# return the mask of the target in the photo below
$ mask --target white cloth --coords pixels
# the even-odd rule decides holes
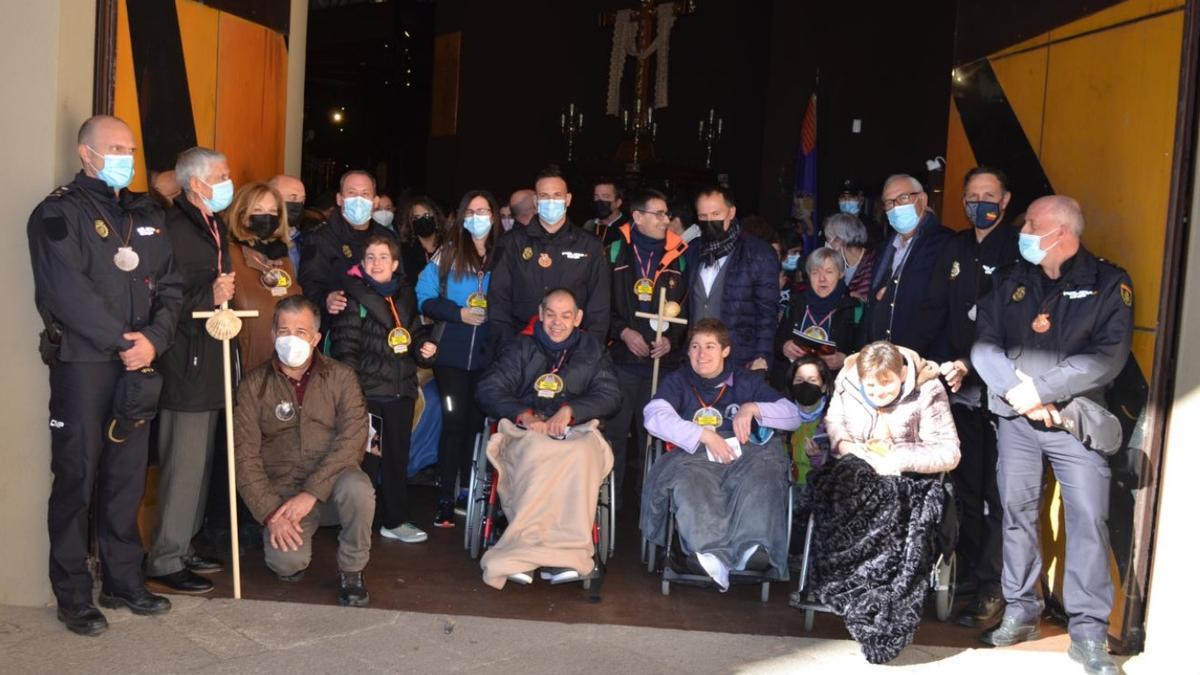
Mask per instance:
[[[699,271],[699,276],[706,294],[710,294],[713,285],[721,269],[728,259],[727,255],[716,260],[714,264],[710,265],[706,265],[702,264]]]

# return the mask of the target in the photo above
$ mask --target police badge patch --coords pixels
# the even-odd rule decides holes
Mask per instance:
[[[1133,293],[1131,287],[1123,282],[1120,286],[1120,294],[1122,300],[1126,306],[1132,306],[1133,298]]]
[[[1026,294],[1026,290],[1024,286],[1020,286],[1016,288],[1012,294],[1011,299],[1014,302],[1019,302],[1024,299]]]
[[[959,261],[953,261],[952,265],[950,269],[949,278],[952,280],[958,277],[961,271]]]
[[[533,255],[533,251],[531,246],[526,246],[522,251],[521,256],[523,260],[527,261],[531,259]]]
[[[347,245],[342,245],[342,251],[343,255],[348,259],[352,258],[353,256],[351,248]]]

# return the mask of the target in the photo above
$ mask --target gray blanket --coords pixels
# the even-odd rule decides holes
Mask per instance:
[[[729,569],[736,569],[747,551],[757,544],[767,552],[772,568],[768,575],[772,580],[788,579],[787,556],[787,511],[789,458],[779,434],[763,446],[745,444],[742,457],[727,465],[709,461],[702,446],[694,455],[679,449],[665,454],[653,465],[642,490],[641,529],[648,541],[666,547],[668,505],[672,495],[678,530],[686,553],[710,553]]]

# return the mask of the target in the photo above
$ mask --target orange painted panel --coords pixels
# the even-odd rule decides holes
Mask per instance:
[[[1046,74],[1048,53],[1048,49],[1037,49],[1032,51],[1006,57],[991,59],[991,65],[1018,120],[1027,138],[1036,153],[1040,153],[1042,138],[1042,115],[1046,84]]]
[[[287,52],[283,36],[268,29],[226,13],[221,13],[219,26],[215,148],[227,156],[235,186],[254,180],[266,180],[283,170],[287,76]]]
[[[135,175],[129,189],[145,192],[148,184],[148,172],[145,158],[135,75],[127,10],[125,0],[118,0],[118,18],[116,34],[116,54],[113,114],[127,123],[131,127],[138,150],[135,154]]]
[[[955,230],[967,229],[970,225],[961,205],[963,194],[961,177],[969,170],[978,164],[962,124],[960,114],[952,97],[951,99],[947,141],[946,162],[942,212],[940,215],[943,223]]]
[[[218,30],[220,12],[192,0],[176,0],[180,34],[198,145],[211,148],[214,143],[216,125]]]
[[[1126,0],[1126,1],[1095,13],[1091,15],[1052,30],[1049,34],[1050,39],[1057,40],[1079,35],[1086,32],[1103,28],[1165,10],[1182,9],[1186,4],[1185,0]],[[1177,42],[1174,46],[1178,49],[1179,46]]]

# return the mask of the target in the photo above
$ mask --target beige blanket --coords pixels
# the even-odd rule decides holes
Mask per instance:
[[[506,420],[501,420],[498,432],[490,438],[486,451],[489,460],[498,471],[498,489],[501,506],[509,523],[498,543],[482,556],[483,581],[496,589],[503,588],[510,574],[532,571],[540,567],[558,567],[574,569],[584,576],[593,569],[593,548],[592,532],[600,486],[613,467],[612,451],[594,421],[577,427],[566,440],[555,440],[543,434],[523,430]]]

